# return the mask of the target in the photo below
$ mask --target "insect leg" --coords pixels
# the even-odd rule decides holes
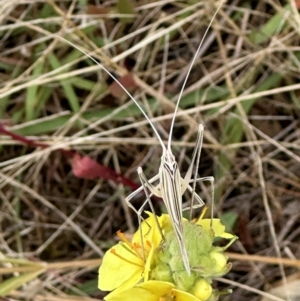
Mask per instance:
[[[187,172],[183,180],[182,185],[182,194],[183,194],[189,185],[192,175],[194,164],[196,160],[196,156],[197,157],[196,168],[198,169],[201,152],[203,136],[203,132],[204,130],[203,125],[199,124],[198,131],[195,148],[194,149],[191,162]]]
[[[143,185],[141,186],[130,194],[126,199],[129,203],[132,198],[133,198],[139,193],[143,190],[144,190],[144,186]],[[149,183],[153,183],[154,181],[158,180],[159,176],[159,174],[158,174],[149,180],[148,181]]]
[[[140,173],[138,172],[142,186],[141,186],[124,199],[129,207],[137,214],[140,220],[144,220],[141,215],[147,203],[149,204],[152,211],[155,216],[155,214],[154,209],[151,200],[151,196],[154,194],[149,187],[149,184],[152,188],[152,182],[156,181],[158,179],[159,175],[157,175],[150,179],[151,180],[146,179],[146,178],[142,171],[143,176],[140,176]],[[146,200],[138,210],[137,211],[133,205],[132,205],[131,201],[136,195],[142,191],[143,189],[146,195]],[[148,190],[147,192],[146,186],[150,190],[151,194],[149,196]],[[140,167],[139,166],[138,170],[139,172]],[[146,181],[144,179],[145,177]]]
[[[158,186],[154,186],[152,183],[154,178],[157,179],[159,178],[159,174],[158,174],[153,178],[149,180],[147,178],[143,172],[143,171],[142,167],[138,167],[137,171],[140,178],[142,184],[146,186],[151,192],[154,195],[158,197],[161,197],[161,193],[159,188],[159,184]]]
[[[142,168],[140,167],[139,166],[137,170],[142,186],[140,187],[129,195],[126,199],[126,201],[129,207],[135,211],[138,216],[139,220],[139,225],[141,224],[140,223],[143,219],[141,215],[146,204],[148,203],[154,216],[155,222],[160,232],[162,238],[164,238],[158,221],[155,212],[151,199],[151,196],[154,195],[161,198],[161,194],[159,188],[151,184],[159,178],[159,174],[148,180],[143,172]],[[131,203],[131,199],[141,191],[144,190],[146,196],[146,200],[142,205],[139,210],[136,210]],[[149,191],[151,192],[149,195]]]
[[[149,180],[146,177],[141,167],[139,167],[137,171],[144,190],[146,196],[146,200],[143,205],[144,207],[146,203],[148,203],[150,207],[153,214],[156,225],[158,230],[159,230],[161,237],[163,240],[165,239],[158,221],[158,219],[155,213],[155,211],[151,200],[151,196],[154,195],[161,197],[161,195],[159,191],[150,181],[157,177],[157,176]],[[142,233],[142,229],[140,226],[141,235],[141,239],[143,237]],[[150,195],[148,191],[148,190],[148,188],[151,193]],[[150,230],[151,226],[149,225],[148,225]],[[143,239],[142,239],[142,240],[143,243]]]
[[[187,172],[184,178],[185,179],[181,178],[181,194],[183,195],[186,190],[192,191],[192,195],[191,206],[187,208],[191,209],[190,210],[190,219],[192,219],[192,209],[195,208],[193,204],[195,199],[197,200],[199,204],[196,208],[198,208],[204,205],[203,201],[195,192],[196,178],[195,180],[196,176],[198,170],[201,152],[203,137],[204,128],[202,124],[199,124],[195,148],[194,149],[191,162]],[[193,188],[190,187],[191,179],[193,171],[193,168],[194,170],[194,174],[195,174],[193,182]],[[194,168],[194,165],[196,161],[196,167]],[[187,210],[186,208],[183,210]]]
[[[189,185],[187,188],[191,193],[194,193],[194,197],[198,202],[199,203],[195,205],[193,204],[190,206],[183,209],[183,211],[190,210],[198,208],[200,208],[206,204],[204,202],[198,194],[194,192],[194,188]],[[195,180],[190,181],[190,183],[195,182],[203,182],[207,181],[210,182],[211,189],[212,209],[213,211],[214,201],[214,177],[210,176],[211,177],[206,177],[194,179]]]

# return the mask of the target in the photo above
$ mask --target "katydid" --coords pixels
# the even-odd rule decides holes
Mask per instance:
[[[172,223],[179,244],[184,267],[189,275],[191,271],[188,255],[185,244],[183,234],[182,211],[200,207],[204,205],[204,203],[200,196],[195,191],[195,183],[198,181],[206,181],[210,182],[212,190],[212,205],[214,201],[213,196],[213,189],[214,177],[195,178],[192,180],[193,167],[196,163],[195,175],[198,169],[200,158],[203,136],[204,127],[200,124],[198,128],[198,134],[194,151],[192,157],[190,165],[184,178],[180,174],[179,168],[171,149],[172,135],[176,116],[181,98],[189,75],[194,64],[200,49],[211,25],[223,3],[221,3],[217,9],[198,47],[195,55],[190,65],[176,104],[170,130],[167,146],[165,146],[159,134],[154,125],[141,106],[137,101],[119,81],[106,68],[87,53],[72,43],[59,36],[58,37],[71,45],[83,53],[92,60],[114,80],[115,80],[140,110],[152,128],[162,148],[162,154],[160,167],[157,175],[148,180],[140,166],[137,170],[142,186],[130,194],[126,199],[128,206],[134,210],[138,215],[140,222],[142,218],[141,215],[146,204],[149,203],[150,207],[154,211],[150,198],[153,195],[162,198]],[[138,211],[136,210],[131,203],[132,198],[144,189],[147,199]],[[192,201],[190,207],[182,209],[182,197],[186,190],[192,192]],[[194,198],[198,204],[193,204]],[[155,180],[159,183],[154,185]],[[193,187],[189,184],[193,182]]]

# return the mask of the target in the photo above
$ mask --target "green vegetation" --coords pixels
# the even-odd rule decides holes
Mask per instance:
[[[96,288],[98,267],[104,252],[117,241],[115,234],[117,230],[134,232],[138,223],[137,218],[124,201],[134,185],[139,182],[136,170],[140,165],[149,179],[158,173],[161,149],[153,131],[138,108],[98,65],[79,50],[85,51],[117,77],[141,105],[152,120],[163,140],[167,140],[175,104],[191,61],[217,6],[214,1],[134,1],[122,0],[105,2],[101,7],[92,1],[42,0],[25,4],[10,0],[8,5],[0,5],[0,140],[0,295],[17,300],[101,300],[105,294]],[[264,1],[228,1],[223,5],[205,39],[184,91],[175,123],[172,146],[183,176],[189,165],[195,143],[197,124],[202,123],[206,127],[198,177],[215,176],[215,197],[214,212],[240,240],[229,252],[258,255],[275,259],[281,257],[300,258],[298,229],[299,193],[299,99],[300,53],[299,12],[296,6]],[[293,273],[292,267],[287,269],[265,263],[257,266],[251,256],[245,256],[244,260],[251,263],[235,264],[228,277],[238,286],[226,300],[261,299],[251,288],[264,292],[266,286]],[[197,186],[197,192],[211,208],[211,188],[205,181]],[[152,200],[157,214],[165,211],[161,201]],[[132,203],[138,209],[145,199],[141,193]],[[82,166],[78,156],[92,159]],[[183,197],[186,205],[191,198],[188,193]],[[219,281],[220,290],[229,288]],[[79,49],[64,41],[60,37],[76,45]]]

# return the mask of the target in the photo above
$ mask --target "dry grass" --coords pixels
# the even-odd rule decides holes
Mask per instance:
[[[99,300],[105,295],[97,290],[97,268],[104,251],[116,242],[115,234],[116,230],[133,231],[137,223],[136,215],[128,211],[124,200],[131,190],[112,181],[79,179],[72,174],[70,159],[58,150],[63,148],[75,150],[90,157],[138,183],[136,168],[141,165],[149,178],[158,172],[161,149],[149,125],[134,105],[124,96],[115,98],[110,91],[115,88],[107,74],[84,55],[59,39],[58,35],[77,45],[102,63],[119,78],[130,70],[137,86],[130,89],[137,100],[141,102],[164,140],[167,140],[174,105],[186,74],[188,66],[216,8],[211,1],[159,1],[155,2],[137,1],[133,14],[124,15],[122,8],[117,9],[115,1],[109,2],[100,11],[97,1],[73,0],[10,1],[10,6],[0,5],[0,13],[0,116],[7,129],[36,141],[51,144],[49,148],[36,148],[25,146],[5,135],[1,135],[0,185],[1,213],[0,258],[3,262],[0,272],[3,281],[15,277],[17,284],[27,283],[17,288],[13,285],[5,291],[0,285],[0,294],[16,300]],[[184,92],[174,130],[174,151],[183,174],[187,168],[193,149],[198,122],[206,125],[199,175],[205,176],[215,175],[216,202],[215,213],[222,217],[241,239],[229,251],[246,255],[234,261],[233,269],[226,277],[234,292],[222,300],[260,300],[263,293],[275,282],[295,273],[300,264],[295,260],[279,266],[275,259],[282,257],[292,259],[300,257],[299,237],[300,191],[299,112],[300,18],[295,4],[291,7],[274,0],[256,2],[250,1],[230,1],[221,8],[203,45]],[[202,185],[197,189],[205,201],[210,202],[209,188]],[[219,288],[230,286],[221,279],[217,284]],[[133,203],[138,207],[143,200],[142,196]],[[263,256],[258,263],[253,255]],[[158,202],[156,210],[163,210]]]

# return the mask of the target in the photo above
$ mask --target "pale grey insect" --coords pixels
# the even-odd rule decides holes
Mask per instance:
[[[137,170],[142,186],[130,194],[126,199],[127,205],[137,213],[140,223],[142,219],[141,215],[146,204],[149,204],[155,215],[150,198],[153,195],[162,198],[172,223],[179,245],[184,266],[188,274],[190,274],[191,269],[183,235],[183,231],[182,214],[183,210],[182,203],[182,196],[188,189],[192,194],[192,200],[190,206],[184,210],[192,209],[202,207],[204,203],[200,196],[195,191],[195,183],[199,181],[206,181],[210,182],[212,190],[212,205],[214,201],[213,189],[214,177],[195,178],[192,180],[193,167],[196,163],[195,172],[196,173],[199,165],[203,136],[203,126],[200,124],[198,128],[198,134],[195,147],[190,165],[184,178],[181,177],[177,163],[171,149],[172,136],[176,115],[183,92],[189,75],[197,57],[199,51],[215,17],[222,5],[222,3],[217,9],[198,47],[195,55],[190,65],[176,104],[170,130],[167,146],[165,146],[161,138],[154,125],[141,106],[120,82],[102,65],[87,53],[72,43],[59,36],[58,37],[71,45],[83,53],[96,63],[99,67],[109,74],[120,86],[141,111],[152,128],[159,141],[162,148],[162,156],[158,174],[152,178],[148,180],[140,166]],[[144,189],[147,199],[138,211],[131,203],[131,199]],[[158,185],[153,185],[156,181],[158,181]],[[198,202],[194,205],[194,199]],[[193,181],[193,187],[190,185]]]

